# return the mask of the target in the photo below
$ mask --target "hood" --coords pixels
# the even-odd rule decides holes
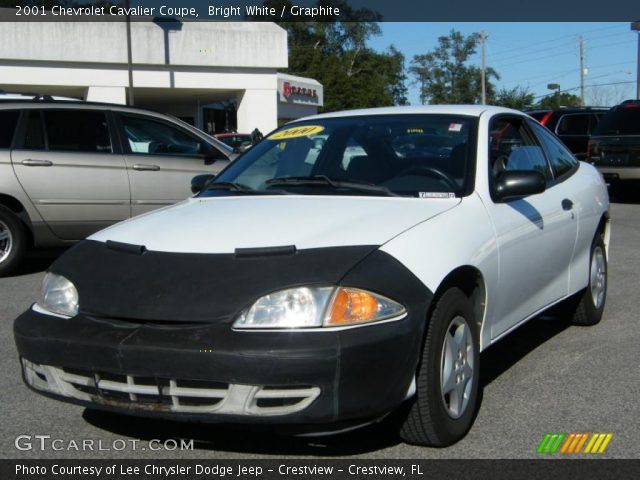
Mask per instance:
[[[413,226],[452,208],[461,202],[459,198],[429,199],[377,197],[351,197],[279,195],[275,196],[247,196],[192,198],[178,204],[122,222],[92,235],[89,239],[101,242],[112,241],[144,246],[150,251],[185,253],[234,253],[236,248],[259,248],[294,245],[298,250],[339,246],[380,245]]]

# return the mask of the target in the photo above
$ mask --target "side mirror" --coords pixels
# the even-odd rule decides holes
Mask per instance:
[[[546,188],[546,179],[542,172],[525,170],[514,170],[512,171],[503,171],[496,180],[494,187],[494,193],[496,200],[501,201],[528,196],[544,192]]]
[[[211,174],[202,174],[196,176],[192,178],[191,183],[191,189],[192,193],[196,194],[204,190],[206,186],[209,182],[215,178],[215,175]]]

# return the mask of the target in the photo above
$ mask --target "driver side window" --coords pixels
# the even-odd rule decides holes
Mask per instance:
[[[489,158],[490,178],[492,182],[500,176],[503,171],[537,171],[543,174],[548,180],[551,178],[547,162],[541,147],[534,142],[524,125],[524,121],[519,118],[501,117],[494,120],[491,125],[489,143],[490,147]]]
[[[184,156],[196,156],[200,154],[201,142],[197,137],[191,135],[176,127],[157,120],[135,115],[120,114],[120,116],[129,148],[132,154]]]

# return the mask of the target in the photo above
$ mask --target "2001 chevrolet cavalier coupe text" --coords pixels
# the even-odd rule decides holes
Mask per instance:
[[[176,205],[107,228],[72,248],[52,265],[43,282],[40,300],[15,321],[15,335],[26,383],[36,391],[84,406],[134,414],[231,423],[259,423],[318,432],[336,430],[376,421],[391,412],[403,439],[414,444],[444,446],[459,440],[470,427],[478,398],[479,352],[543,310],[560,302],[574,323],[586,325],[600,321],[606,297],[609,202],[605,185],[594,167],[577,161],[550,132],[526,115],[511,110],[480,106],[436,106],[366,110],[315,116],[282,127],[229,166],[194,197]]]

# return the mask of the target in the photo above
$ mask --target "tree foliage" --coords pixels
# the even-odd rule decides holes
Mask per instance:
[[[481,103],[481,67],[469,64],[469,59],[475,54],[480,36],[476,33],[466,36],[452,29],[449,35],[439,37],[437,47],[428,53],[415,55],[411,63],[409,71],[417,80],[420,87],[420,99],[422,103],[443,104]],[[490,66],[486,71],[486,88],[487,104],[495,97],[495,86],[491,83],[492,78],[499,80],[499,74]]]
[[[531,107],[534,103],[535,98],[533,93],[526,87],[517,86],[511,89],[508,89],[504,87],[499,90],[496,94],[493,103],[494,105],[521,110]]]
[[[342,0],[318,0],[317,5],[332,6],[340,8],[340,17],[326,17],[314,22],[302,22],[287,18],[278,24],[288,31],[289,63],[286,73],[314,78],[323,84],[325,93],[323,111],[407,104],[407,93],[404,55],[392,46],[385,52],[376,52],[368,46],[368,41],[381,33],[379,23],[380,15],[366,8],[353,8]],[[288,0],[267,0],[264,4],[281,10],[283,4],[292,5]]]
[[[555,108],[564,107],[581,106],[581,101],[580,97],[569,93],[556,93],[542,98],[538,104],[538,107],[543,108]]]

